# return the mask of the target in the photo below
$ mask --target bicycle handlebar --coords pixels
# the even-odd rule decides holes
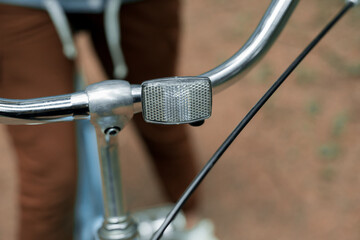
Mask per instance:
[[[281,31],[293,11],[299,0],[273,0],[264,15],[254,32],[244,46],[229,59],[219,66],[199,76],[206,77],[210,79],[214,94],[215,93],[229,86],[233,77],[248,70],[269,48]],[[40,124],[63,121],[71,121],[77,119],[83,119],[88,117],[90,113],[89,108],[90,101],[86,91],[66,95],[24,100],[13,100],[0,98],[0,123],[7,124]],[[133,100],[133,107],[134,113],[141,112],[141,86],[134,84],[131,88],[131,93]]]
[[[295,8],[299,0],[273,0],[264,15],[254,32],[244,46],[230,58],[222,64],[215,68],[199,76],[208,77],[212,83],[213,91],[216,92],[228,87],[231,83],[230,79],[248,69],[267,51],[276,39]]]
[[[15,100],[0,98],[0,123],[9,125],[24,124],[29,124],[27,125],[66,121],[71,121],[77,119],[86,119],[89,115],[89,103],[87,94],[84,91],[71,94],[49,97],[21,100]]]

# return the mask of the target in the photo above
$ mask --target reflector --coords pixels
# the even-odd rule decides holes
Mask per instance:
[[[211,116],[212,102],[212,92],[210,79],[206,77],[175,77],[171,78],[165,78],[147,81],[142,84],[142,97],[143,119],[147,122],[162,124],[178,124],[189,123],[209,118]]]

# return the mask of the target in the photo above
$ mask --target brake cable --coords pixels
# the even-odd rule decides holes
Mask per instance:
[[[277,80],[247,114],[227,138],[214,154],[195,178],[190,184],[173,208],[166,217],[166,218],[160,227],[151,238],[151,240],[159,240],[168,226],[175,218],[179,211],[199,185],[230,145],[257,113],[267,101],[308,54],[340,19],[345,15],[351,7],[355,6],[357,2],[355,1],[348,0],[345,6],[341,10],[326,26],[316,37],[300,54]]]

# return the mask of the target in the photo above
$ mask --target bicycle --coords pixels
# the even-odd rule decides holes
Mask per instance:
[[[117,129],[108,129],[109,132],[111,130],[114,131]],[[102,129],[105,130],[107,129]],[[79,97],[81,97],[80,95]]]

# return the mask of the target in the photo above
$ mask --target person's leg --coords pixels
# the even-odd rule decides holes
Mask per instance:
[[[19,202],[20,206],[20,228],[18,236],[20,240],[37,240],[41,239],[54,240],[65,240],[72,239],[73,209],[76,184],[76,157],[74,127],[72,123],[58,123],[38,126],[8,126],[18,158],[18,167],[20,182]],[[62,51],[62,47],[57,34],[47,13],[43,11],[4,5],[0,5],[0,96],[7,98],[32,98],[69,93],[73,91],[73,63],[65,59]]]
[[[127,80],[135,84],[139,84],[146,80],[163,77],[174,76],[176,72],[180,32],[180,0],[152,0],[132,4],[124,5],[121,12],[122,36],[122,45],[126,61],[129,68],[129,74]],[[197,172],[197,170],[193,148],[185,125],[175,126],[167,126],[144,123],[141,115],[137,114],[134,118],[135,123],[154,161],[155,167],[162,183],[165,191],[170,200],[174,202],[178,199]],[[196,197],[190,200],[186,206],[186,210],[190,210],[195,207]]]

